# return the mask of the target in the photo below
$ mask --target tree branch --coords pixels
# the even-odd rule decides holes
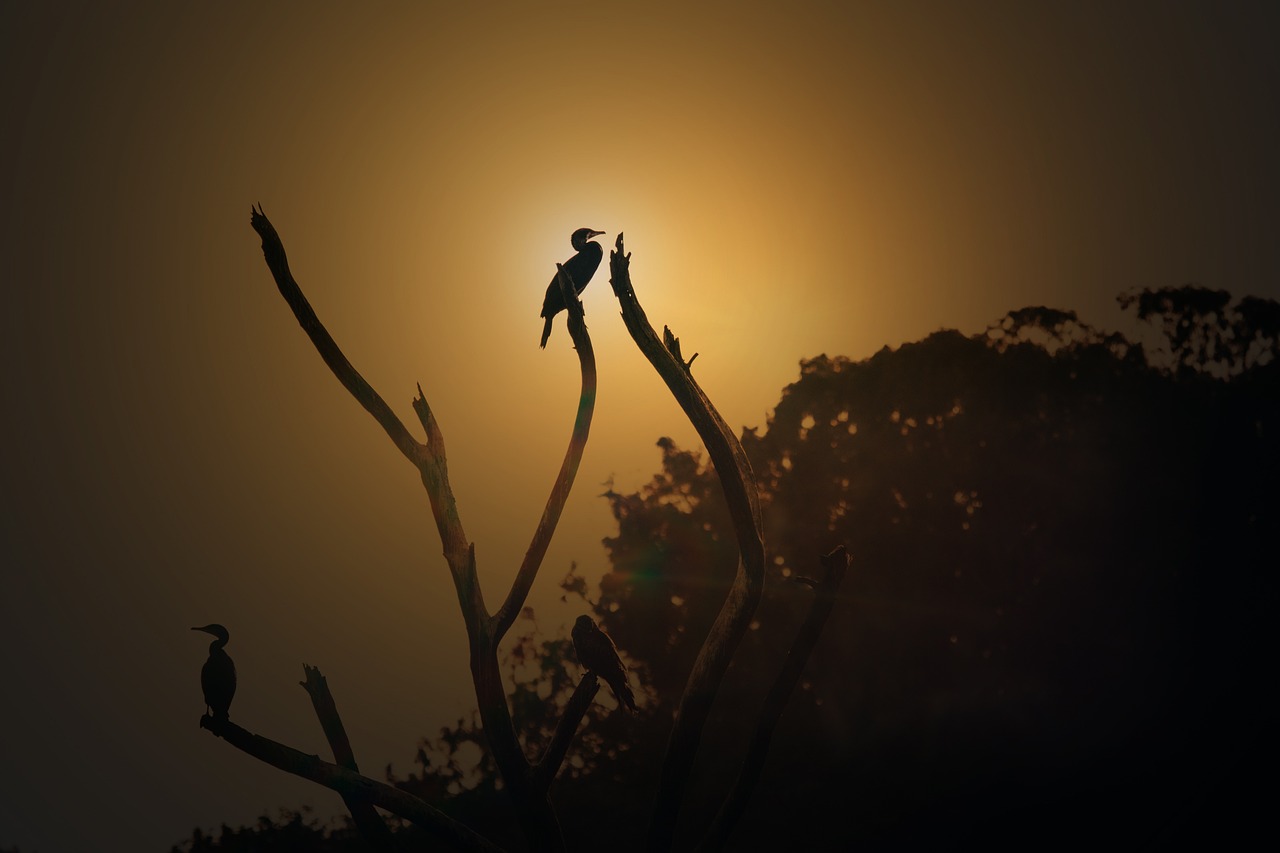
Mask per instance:
[[[252,733],[225,719],[220,720],[206,715],[201,718],[201,726],[246,753],[277,768],[331,789],[343,795],[366,801],[408,820],[440,841],[447,843],[460,850],[500,853],[501,849],[483,837],[418,798],[388,784],[376,781],[345,768]]]
[[[282,295],[321,356],[339,380],[356,399],[379,423],[407,459],[417,462],[420,446],[385,402],[350,363],[316,315],[291,274],[283,245],[276,231],[259,206],[251,211],[251,225],[261,237],[264,256]]]
[[[649,833],[649,850],[668,851],[673,843],[678,814],[706,719],[730,662],[751,621],[762,594],[764,571],[763,529],[758,494],[749,462],[739,441],[691,375],[689,362],[680,358],[679,341],[664,327],[665,343],[659,339],[637,301],[629,274],[629,254],[625,254],[621,232],[610,255],[611,283],[629,333],[666,384],[705,444],[723,489],[739,545],[740,560],[736,578],[694,664],[679,705],[667,748]]]
[[[337,764],[358,774],[358,766],[348,737],[325,678],[319,669],[304,664],[305,680],[299,683],[310,696],[314,709],[323,729]],[[360,833],[373,850],[388,851],[393,849],[391,832],[372,804],[350,795],[343,794],[343,799]]]
[[[260,208],[254,208],[250,222],[262,238],[264,255],[279,289],[324,360],[346,388],[382,426],[405,457],[417,467],[427,491],[468,634],[471,671],[483,726],[497,765],[531,846],[539,850],[560,850],[564,845],[558,821],[547,796],[532,783],[529,763],[516,736],[497,663],[498,622],[489,616],[477,577],[474,545],[467,540],[449,481],[443,436],[419,385],[413,405],[426,433],[426,444],[416,442],[375,390],[358,374],[316,316],[289,271],[284,249],[277,233]],[[518,575],[516,588],[508,599],[518,613],[541,555],[530,570]],[[574,333],[575,343],[589,355],[590,349],[578,304],[580,336]],[[576,471],[576,457],[571,468]]]
[[[456,500],[449,481],[444,438],[419,383],[417,387],[418,394],[413,400],[412,404],[428,438],[416,463],[428,494],[447,562],[461,594],[463,586],[476,597],[481,594],[474,575],[473,560],[468,557],[471,547],[464,532]],[[483,604],[479,602],[479,612],[483,618],[488,618]]]
[[[417,441],[381,397],[356,370],[318,318],[290,271],[282,240],[259,206],[251,211],[251,224],[261,238],[264,256],[279,290],[324,361],[347,390],[379,423],[404,456],[419,469],[430,498],[447,559],[456,581],[478,592],[479,586],[465,577],[468,545],[448,479],[442,434],[419,387],[413,406],[423,424],[427,439],[426,445]]]
[[[599,683],[596,675],[588,671],[580,681],[569,701],[552,738],[538,763],[533,767],[534,783],[545,790],[554,781],[585,713],[590,706],[599,689]]]
[[[810,610],[766,699],[734,787],[724,802],[699,850],[709,853],[723,849],[733,829],[743,814],[761,775],[774,731],[810,656],[822,633],[851,560],[846,548],[842,545],[820,558],[825,574],[817,584]]]
[[[523,607],[549,545],[574,482],[589,434],[597,393],[597,373],[593,348],[585,327],[582,303],[578,298],[571,277],[557,264],[559,280],[568,315],[567,325],[580,361],[582,387],[578,409],[568,448],[545,508],[509,594],[494,618],[494,636],[499,641],[514,622]]]

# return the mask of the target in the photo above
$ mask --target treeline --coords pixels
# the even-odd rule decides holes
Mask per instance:
[[[763,430],[742,436],[763,496],[770,564],[765,603],[719,704],[692,790],[719,792],[732,780],[757,708],[802,617],[821,552],[843,542],[855,556],[854,572],[775,737],[764,779],[733,842],[740,849],[836,849],[942,843],[1026,849],[1236,840],[1267,813],[1249,768],[1270,751],[1265,684],[1274,666],[1266,616],[1279,547],[1280,304],[1188,286],[1121,298],[1148,331],[1137,340],[1092,329],[1068,311],[1022,308],[977,336],[946,331],[860,361],[822,356],[805,361]],[[736,567],[736,550],[717,481],[700,455],[662,439],[660,472],[635,494],[607,493],[619,530],[605,542],[610,565],[596,590],[571,571],[564,592],[587,602],[633,664],[645,700],[641,716],[630,717],[596,707],[554,789],[570,844],[585,849],[638,850],[673,704]],[[473,760],[484,738],[474,721],[462,720],[420,746],[412,772],[393,778],[503,843],[517,846],[515,828],[503,826],[492,764]],[[554,720],[578,673],[565,633],[550,639],[528,630],[511,654],[516,720]],[[204,835],[175,850],[277,849],[216,844]],[[534,744],[550,734],[535,722],[522,736]],[[693,802],[684,819],[707,822],[704,804]]]

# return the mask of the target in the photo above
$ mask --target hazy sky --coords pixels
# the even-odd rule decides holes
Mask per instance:
[[[327,752],[300,680],[304,660],[327,673],[363,768],[408,767],[416,742],[472,707],[462,624],[417,474],[325,368],[276,291],[249,223],[249,204],[260,201],[283,237],[298,281],[348,356],[412,427],[414,382],[421,382],[446,435],[452,477],[490,603],[500,599],[520,560],[563,452],[577,402],[577,365],[560,318],[547,351],[538,350],[541,296],[576,227],[626,232],[636,290],[651,319],[680,335],[700,380],[731,424],[760,426],[802,357],[824,353],[861,357],[948,326],[975,333],[1014,307],[1048,303],[1114,329],[1118,291],[1191,282],[1280,297],[1280,64],[1274,3],[743,4],[378,4],[58,4],[0,1],[0,242],[4,375],[0,688],[0,842],[42,851],[166,849],[196,825],[241,824],[280,804],[340,811],[339,798],[258,763],[201,731],[198,674],[209,637],[187,630],[214,620],[228,625],[241,682],[232,717],[250,729],[308,751]],[[600,539],[611,532],[602,483],[634,489],[658,467],[657,437],[698,442],[621,327],[603,269],[584,296],[601,376],[596,421],[575,491],[532,598],[548,631],[577,615],[553,609],[557,582],[573,559],[594,579],[605,565]]]

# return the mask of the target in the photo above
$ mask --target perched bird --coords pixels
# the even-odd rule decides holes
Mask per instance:
[[[580,663],[589,671],[604,679],[608,683],[620,706],[637,711],[633,692],[627,682],[626,669],[619,656],[611,638],[597,626],[590,616],[582,615],[576,621],[571,633],[574,649]]]
[[[194,627],[190,630],[205,632],[214,635],[215,639],[210,645],[208,658],[201,671],[201,683],[207,709],[215,719],[228,719],[229,710],[236,688],[236,673],[234,663],[224,649],[229,639],[229,633],[225,627],[216,623],[200,627]]]
[[[576,294],[581,294],[598,268],[603,256],[603,251],[601,245],[588,238],[606,233],[586,228],[580,228],[571,234],[571,245],[577,253],[562,264],[563,270],[571,277]],[[544,349],[552,331],[552,320],[555,315],[566,308],[557,275],[552,278],[546,293],[540,316],[545,320],[540,346]]]

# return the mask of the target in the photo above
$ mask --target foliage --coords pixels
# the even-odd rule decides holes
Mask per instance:
[[[1175,370],[1212,372],[1218,375],[1230,375],[1272,362],[1280,352],[1280,303],[1256,297],[1244,297],[1233,304],[1229,292],[1192,286],[1165,288],[1123,295],[1118,299],[1124,308],[1133,310],[1139,319],[1150,323],[1163,332]]]
[[[208,834],[198,828],[193,831],[191,838],[171,848],[171,853],[260,853],[264,851],[327,851],[331,853],[363,853],[368,847],[345,818],[340,825],[324,825],[305,808],[301,812],[282,809],[276,818],[264,813],[253,826],[232,828],[224,824],[216,834]]]

